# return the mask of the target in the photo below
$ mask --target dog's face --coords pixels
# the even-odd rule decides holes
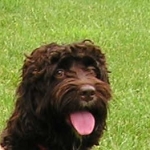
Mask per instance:
[[[50,105],[54,107],[62,116],[62,117],[66,119],[67,123],[71,125],[79,135],[87,135],[91,134],[95,127],[95,124],[103,118],[100,117],[105,117],[107,113],[107,102],[110,97],[110,89],[108,84],[101,80],[100,81],[101,73],[99,69],[95,60],[88,56],[85,56],[81,58],[77,58],[69,56],[70,57],[62,58],[53,74],[53,82],[54,84],[53,89],[51,92],[47,92],[51,95],[48,96],[55,98],[54,99],[53,101],[48,101],[51,103],[46,105],[48,106]]]
[[[87,44],[83,42],[78,45],[71,46],[63,46],[53,45],[53,44],[37,49],[27,58],[23,67],[23,72],[22,77],[23,81],[20,85],[18,89],[18,94],[23,96],[23,95],[28,97],[28,101],[33,111],[39,119],[47,121],[48,124],[51,124],[51,119],[52,117],[54,122],[65,124],[72,130],[79,135],[88,135],[97,130],[100,125],[104,128],[105,124],[105,120],[107,115],[107,103],[111,96],[111,92],[108,80],[107,71],[105,64],[105,57],[98,48],[91,44]]]

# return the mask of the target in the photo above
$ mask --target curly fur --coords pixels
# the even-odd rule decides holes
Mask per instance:
[[[111,93],[108,76],[108,71],[106,65],[105,55],[101,51],[101,49],[88,39],[81,42],[65,45],[60,45],[53,43],[39,47],[32,52],[30,56],[26,56],[22,70],[21,81],[16,91],[17,98],[14,111],[9,119],[1,137],[1,146],[6,150],[42,150],[41,146],[46,150],[88,150],[94,145],[98,145],[99,139],[102,135],[106,127],[107,107],[108,101],[111,97]],[[76,111],[83,110],[87,109],[94,115],[96,122],[93,132],[89,135],[82,136],[77,134],[68,123],[66,116],[70,113]],[[75,65],[79,63],[84,63],[84,65],[93,65],[96,71],[96,76],[86,75],[89,77],[82,79],[78,79],[74,77],[59,79],[55,74],[58,68],[69,68],[73,60],[75,60]],[[94,85],[97,90],[97,100],[86,108],[79,103],[78,99],[79,97],[76,91],[78,91],[78,87],[85,83]]]

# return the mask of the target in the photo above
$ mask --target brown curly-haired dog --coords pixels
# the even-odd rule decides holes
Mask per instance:
[[[1,146],[6,150],[89,150],[94,145],[98,145],[99,138],[101,137],[106,126],[107,109],[108,101],[111,97],[111,93],[108,76],[108,73],[106,65],[105,57],[98,46],[94,45],[93,41],[85,40],[82,42],[65,45],[60,45],[53,43],[39,47],[32,52],[30,56],[26,56],[22,70],[22,79],[17,91],[17,99],[15,109],[11,116],[1,137]]]

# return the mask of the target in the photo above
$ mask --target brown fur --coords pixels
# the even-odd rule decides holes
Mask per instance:
[[[17,98],[15,108],[7,123],[7,125],[3,132],[1,139],[1,146],[6,150],[39,150],[39,147],[43,147],[47,150],[88,150],[94,145],[98,145],[100,137],[101,137],[106,126],[107,108],[108,101],[111,97],[111,93],[108,76],[108,72],[107,70],[105,56],[101,51],[99,47],[89,40],[86,40],[81,42],[65,45],[60,45],[53,43],[39,47],[32,52],[30,56],[26,56],[22,70],[21,81],[17,90]],[[93,114],[96,122],[94,130],[91,134],[82,136],[75,132],[68,119],[69,114],[76,111],[82,111],[87,110]],[[81,96],[81,90],[84,85],[91,86],[95,89],[94,96],[90,102],[87,102],[87,97]]]

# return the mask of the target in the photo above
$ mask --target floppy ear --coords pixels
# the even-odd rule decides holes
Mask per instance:
[[[40,98],[38,92],[33,92],[36,90],[34,86],[30,85],[30,86],[27,85],[22,82],[21,82],[17,90],[17,98],[14,110],[9,120],[8,119],[7,125],[5,131],[4,138],[5,140],[5,136],[7,141],[7,136],[11,137],[26,137],[29,133],[30,135],[30,131],[34,132],[38,126],[37,120],[35,114],[35,107],[34,107],[39,100]],[[34,95],[38,94],[37,95],[37,96]],[[36,99],[33,98],[37,97],[36,98]],[[36,123],[36,127],[35,125]],[[11,138],[13,139],[15,138]]]
[[[30,56],[26,56],[22,69],[22,73],[21,77],[22,81],[21,81],[16,93],[17,93],[18,101],[17,99],[18,106],[22,105],[26,105],[23,107],[26,108],[26,112],[32,113],[30,114],[37,117],[39,117],[41,103],[44,103],[43,99],[48,89],[49,91],[51,87],[50,84],[52,80],[52,75],[55,69],[55,61],[59,60],[60,56],[58,49],[60,49],[60,46],[55,43],[51,43],[51,44],[41,46],[33,51]]]
[[[3,136],[4,134],[3,140],[13,137],[24,137],[28,135],[26,134],[30,134],[30,131],[34,131],[32,132],[39,131],[35,129],[38,128],[38,121],[36,115],[36,108],[40,102],[44,94],[45,86],[45,84],[43,87],[43,82],[44,82],[43,78],[46,68],[45,62],[43,61],[45,57],[44,56],[45,50],[44,48],[42,52],[41,49],[36,49],[34,52],[34,57],[32,52],[31,56],[27,56],[24,62],[22,69],[21,81],[18,87],[16,92],[16,96],[17,100],[16,101],[14,110],[10,118],[7,123],[6,130],[5,128]]]

